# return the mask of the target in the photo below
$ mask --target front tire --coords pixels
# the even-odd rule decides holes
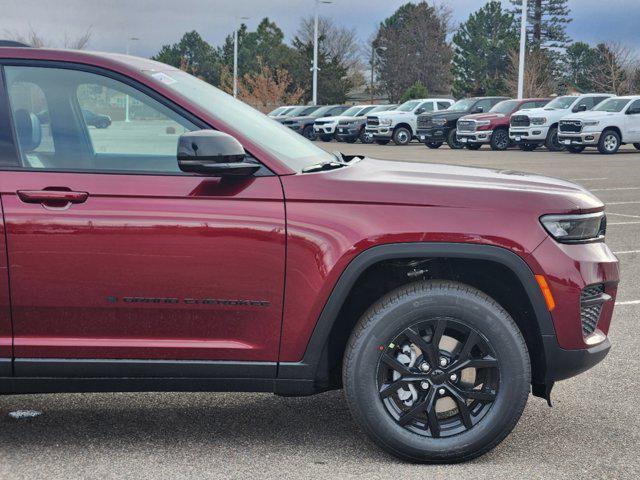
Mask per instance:
[[[312,141],[316,140],[317,137],[313,129],[313,126],[309,125],[303,129],[302,134],[307,139]]]
[[[480,143],[468,143],[466,146],[467,149],[472,150],[479,150],[482,146],[482,144]]]
[[[425,145],[430,149],[436,149],[440,148],[443,144],[444,143],[438,142],[429,142]]]
[[[576,154],[578,154],[585,150],[585,146],[569,145],[571,146],[566,146],[566,150],[571,153]]]
[[[598,143],[598,151],[602,154],[615,154],[619,149],[621,144],[621,140],[619,135],[616,131],[612,130],[605,130],[602,134]]]
[[[333,135],[323,134],[321,136],[320,134],[320,139],[324,142],[331,142],[333,139]]]
[[[343,365],[343,381],[345,393],[352,414],[359,425],[378,445],[393,455],[413,462],[442,463],[466,461],[486,453],[500,443],[516,425],[526,404],[530,387],[530,360],[523,336],[508,313],[492,299],[477,289],[460,283],[447,281],[422,281],[403,286],[384,296],[367,311],[353,330],[346,349]],[[464,361],[465,368],[458,367]]]
[[[549,151],[554,152],[558,152],[564,150],[565,147],[559,142],[558,135],[558,128],[553,126],[548,133],[545,143],[545,145]]]
[[[538,146],[537,144],[523,143],[519,145],[520,150],[527,152],[530,152],[536,150]]]
[[[452,149],[460,149],[465,148],[463,144],[457,140],[457,133],[456,129],[451,129],[448,134],[447,137],[447,142],[448,146]]]
[[[634,146],[636,150],[640,150],[640,143],[634,143],[633,146]]]
[[[393,140],[395,144],[399,146],[403,146],[407,145],[411,142],[412,138],[412,134],[411,130],[405,127],[399,127],[394,130],[393,136]]]
[[[390,142],[390,140],[375,140],[375,143],[379,145],[388,145]]]
[[[510,144],[510,140],[508,130],[504,129],[498,129],[493,132],[491,136],[490,142],[490,146],[493,151],[503,151],[507,150]]]
[[[363,128],[360,133],[359,135],[359,139],[361,143],[366,144],[371,144],[373,143],[373,139],[367,135],[365,129]]]

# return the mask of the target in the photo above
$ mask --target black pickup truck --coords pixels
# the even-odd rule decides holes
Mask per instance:
[[[501,101],[508,99],[508,97],[474,97],[459,100],[453,105],[445,111],[431,113],[418,116],[417,123],[417,136],[421,142],[426,144],[430,148],[438,148],[445,142],[453,149],[458,149],[463,148],[463,144],[459,142],[456,137],[456,128],[457,120],[463,116],[470,114],[487,112],[496,104]]]

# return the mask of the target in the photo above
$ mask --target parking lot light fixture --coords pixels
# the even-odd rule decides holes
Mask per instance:
[[[313,73],[313,95],[312,104],[317,106],[317,83],[318,61],[318,33],[319,11],[319,4],[330,4],[334,2],[330,0],[315,0],[315,7],[314,30],[313,59],[313,65],[312,69]]]

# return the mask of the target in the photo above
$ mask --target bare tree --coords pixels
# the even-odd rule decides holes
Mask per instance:
[[[638,60],[632,49],[618,42],[599,44],[596,48],[600,58],[597,67],[589,73],[590,79],[596,90],[614,93],[619,95],[630,93],[633,88],[633,75],[629,72],[633,72]]]
[[[26,33],[10,30],[5,30],[5,36],[9,39],[24,43],[36,48],[42,48],[55,47],[57,44],[53,41],[44,37],[34,30],[33,26],[29,25],[29,29]],[[71,49],[82,50],[86,48],[90,41],[92,36],[92,26],[89,26],[83,34],[77,37],[70,37],[65,31],[62,47]]]
[[[524,97],[546,97],[556,92],[556,82],[553,73],[552,63],[547,53],[543,49],[535,48],[526,53],[526,58],[524,76]],[[506,83],[509,90],[513,96],[517,96],[518,80],[519,51],[516,49],[509,51],[509,58],[510,62],[508,75]]]

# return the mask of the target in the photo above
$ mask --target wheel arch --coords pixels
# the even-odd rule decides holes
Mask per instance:
[[[513,252],[504,248],[488,245],[453,243],[405,243],[401,244],[389,244],[372,247],[356,256],[343,271],[321,313],[309,341],[302,362],[280,362],[278,379],[304,379],[314,382],[314,392],[340,387],[339,369],[336,362],[340,363],[351,331],[364,311],[373,303],[365,299],[354,310],[360,314],[350,315],[352,306],[358,303],[362,290],[366,291],[373,282],[367,281],[372,269],[404,260],[411,260],[405,266],[415,269],[414,264],[436,261],[443,270],[442,275],[454,275],[455,280],[475,286],[497,300],[514,318],[527,342],[532,364],[532,384],[545,385],[546,365],[544,337],[555,336],[555,329],[545,301],[532,271],[523,259]],[[506,274],[505,281],[514,286],[520,296],[505,293],[504,298],[495,298],[496,292],[483,283],[482,277],[470,273],[485,270],[491,280],[499,272]],[[390,280],[391,289],[421,278],[412,279],[405,276],[404,280]],[[528,305],[503,305],[509,296]],[[383,292],[375,292],[371,293],[374,302]],[[522,307],[524,313],[513,310]],[[463,272],[459,278],[454,271]],[[483,269],[472,269],[483,264]],[[445,272],[452,266],[453,272]],[[389,278],[386,273],[380,278]]]
[[[402,122],[394,126],[394,132],[398,129],[402,127],[407,128],[413,137],[414,133],[413,128],[412,129],[411,125],[405,122]]]
[[[609,126],[607,126],[602,129],[602,133],[604,136],[604,133],[608,130],[612,130],[616,132],[620,138],[621,145],[624,141],[621,129],[617,126],[611,125]]]

